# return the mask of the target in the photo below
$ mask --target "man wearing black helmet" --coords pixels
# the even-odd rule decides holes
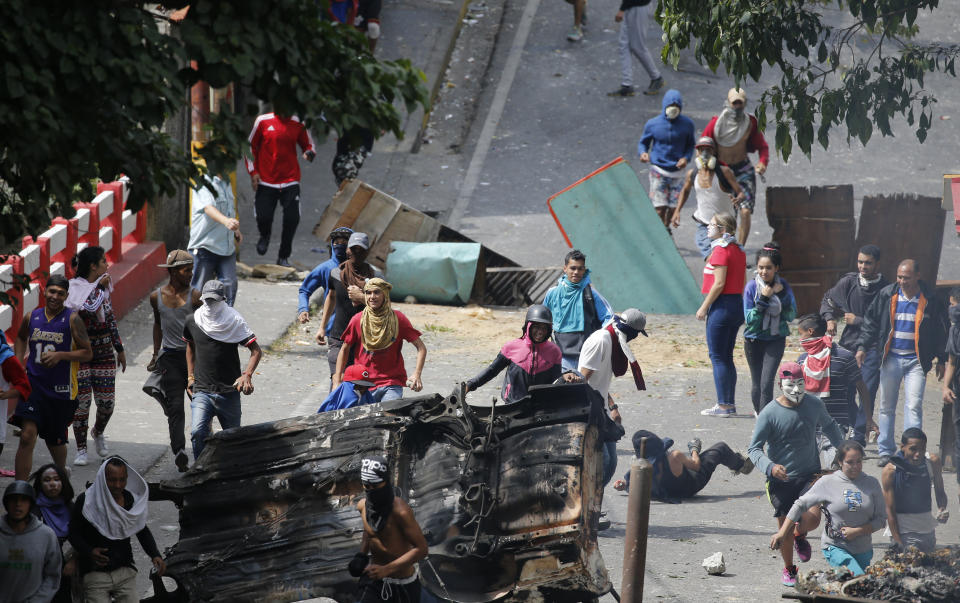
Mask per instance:
[[[506,373],[500,397],[507,403],[515,402],[526,396],[530,386],[550,384],[561,378],[567,382],[578,382],[582,379],[571,371],[564,373],[561,368],[561,350],[555,343],[548,341],[552,329],[553,319],[550,310],[545,306],[537,304],[531,306],[527,311],[521,337],[505,344],[495,360],[482,372],[467,382],[467,391],[473,391],[487,383],[505,369]]]
[[[26,481],[18,480],[7,486],[3,496],[3,505],[6,512],[0,523],[0,602],[45,602],[51,600],[59,588],[61,568],[61,556],[59,543],[53,530],[41,522],[31,511],[37,499],[32,486]]]

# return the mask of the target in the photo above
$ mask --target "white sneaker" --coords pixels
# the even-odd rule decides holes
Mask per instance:
[[[85,466],[89,463],[86,449],[77,452],[77,454],[73,463],[76,466]]]
[[[101,457],[106,457],[109,453],[109,449],[106,442],[105,436],[102,434],[97,434],[95,435],[91,434],[93,437],[97,452]]]

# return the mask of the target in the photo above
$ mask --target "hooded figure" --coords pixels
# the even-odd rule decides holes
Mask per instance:
[[[632,440],[636,457],[646,459],[653,467],[653,478],[651,482],[651,496],[655,499],[677,505],[681,499],[669,495],[663,487],[662,482],[663,474],[671,472],[667,462],[667,455],[674,442],[670,437],[661,438],[652,432],[645,430],[639,430],[633,434]],[[623,476],[629,489],[630,472],[629,471]],[[641,452],[641,443],[644,443],[643,450]],[[646,443],[642,442],[646,437]]]
[[[337,241],[348,240],[354,231],[347,227],[337,227],[331,231],[329,236],[330,244],[330,258],[316,266],[302,282],[298,292],[298,314],[301,318],[301,322],[305,322],[309,316],[310,297],[319,289],[323,289],[323,299],[327,296],[332,288],[329,278],[332,271],[347,260],[347,243]],[[335,310],[330,315],[326,326],[328,330],[332,328],[335,315]]]
[[[4,491],[3,498],[4,513],[0,519],[0,601],[37,601],[50,601],[56,593],[59,586],[61,573],[61,554],[56,535],[51,528],[43,524],[31,511],[36,499],[34,490],[27,481],[18,480],[9,484]]]
[[[496,359],[482,372],[467,382],[467,391],[473,391],[485,384],[505,369],[506,371],[500,397],[507,403],[515,402],[526,396],[530,386],[551,384],[561,377],[563,371],[561,367],[562,355],[559,346],[549,340],[553,319],[549,309],[541,305],[534,305],[528,310],[521,337],[507,342],[502,348]],[[545,325],[547,330],[545,335],[538,344],[530,333],[535,325]]]
[[[687,162],[691,161],[694,153],[695,137],[695,126],[693,120],[682,114],[683,102],[679,91],[672,89],[666,92],[663,99],[661,114],[647,121],[644,127],[638,146],[638,154],[648,153],[652,169],[657,170],[663,175],[670,177],[679,177],[682,167],[678,167],[677,162],[684,157]],[[669,117],[675,112],[669,108],[674,106],[679,110],[674,118]]]

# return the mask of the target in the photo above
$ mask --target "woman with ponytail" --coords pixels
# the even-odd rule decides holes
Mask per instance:
[[[88,362],[80,363],[78,374],[78,407],[74,417],[73,427],[77,445],[77,454],[73,464],[80,466],[88,465],[87,444],[88,419],[91,403],[95,398],[97,410],[96,420],[91,433],[99,455],[105,457],[108,453],[104,431],[114,410],[116,369],[118,365],[125,371],[126,359],[111,301],[113,286],[107,271],[108,265],[103,248],[96,246],[83,248],[72,261],[76,276],[71,280],[66,306],[78,312],[85,325],[93,350],[93,358]]]

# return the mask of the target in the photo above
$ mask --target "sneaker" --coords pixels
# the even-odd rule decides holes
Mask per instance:
[[[631,86],[622,85],[617,89],[607,93],[607,96],[614,97],[631,97],[635,95],[635,88]]]
[[[582,27],[577,27],[575,26],[571,32],[567,36],[567,40],[571,42],[580,42],[583,38]]]
[[[102,457],[106,457],[109,453],[109,448],[106,442],[106,437],[102,434],[95,434],[91,432],[95,445],[98,455]]]
[[[79,466],[86,466],[89,462],[87,452],[86,450],[80,450],[77,454],[73,463],[74,465]]]
[[[801,562],[808,562],[811,558],[812,548],[809,542],[805,536],[796,536],[794,540],[794,548]]]
[[[648,88],[644,92],[645,95],[654,95],[658,94],[660,90],[664,87],[665,83],[664,79],[662,76],[650,81]]]
[[[742,454],[738,453],[738,456],[743,460],[743,464],[739,470],[734,471],[734,475],[740,474],[741,475],[746,475],[752,472],[754,468],[754,464],[750,458]]]
[[[276,264],[277,265],[283,267],[293,267],[289,261],[288,258],[278,258]]]
[[[796,585],[797,577],[797,569],[795,565],[786,567],[782,570],[782,583],[784,586],[793,587]]]
[[[704,416],[729,417],[733,416],[736,412],[735,407],[716,404],[711,408],[702,410],[700,414]]]
[[[181,449],[181,450],[176,453],[174,460],[179,472],[186,472],[188,468],[189,463],[189,459],[185,451]]]
[[[269,239],[264,237],[260,237],[256,245],[256,250],[259,255],[264,255],[268,248],[269,243]]]
[[[694,450],[699,454],[702,450],[702,440],[698,438],[694,438],[687,443],[688,453],[692,453]]]

